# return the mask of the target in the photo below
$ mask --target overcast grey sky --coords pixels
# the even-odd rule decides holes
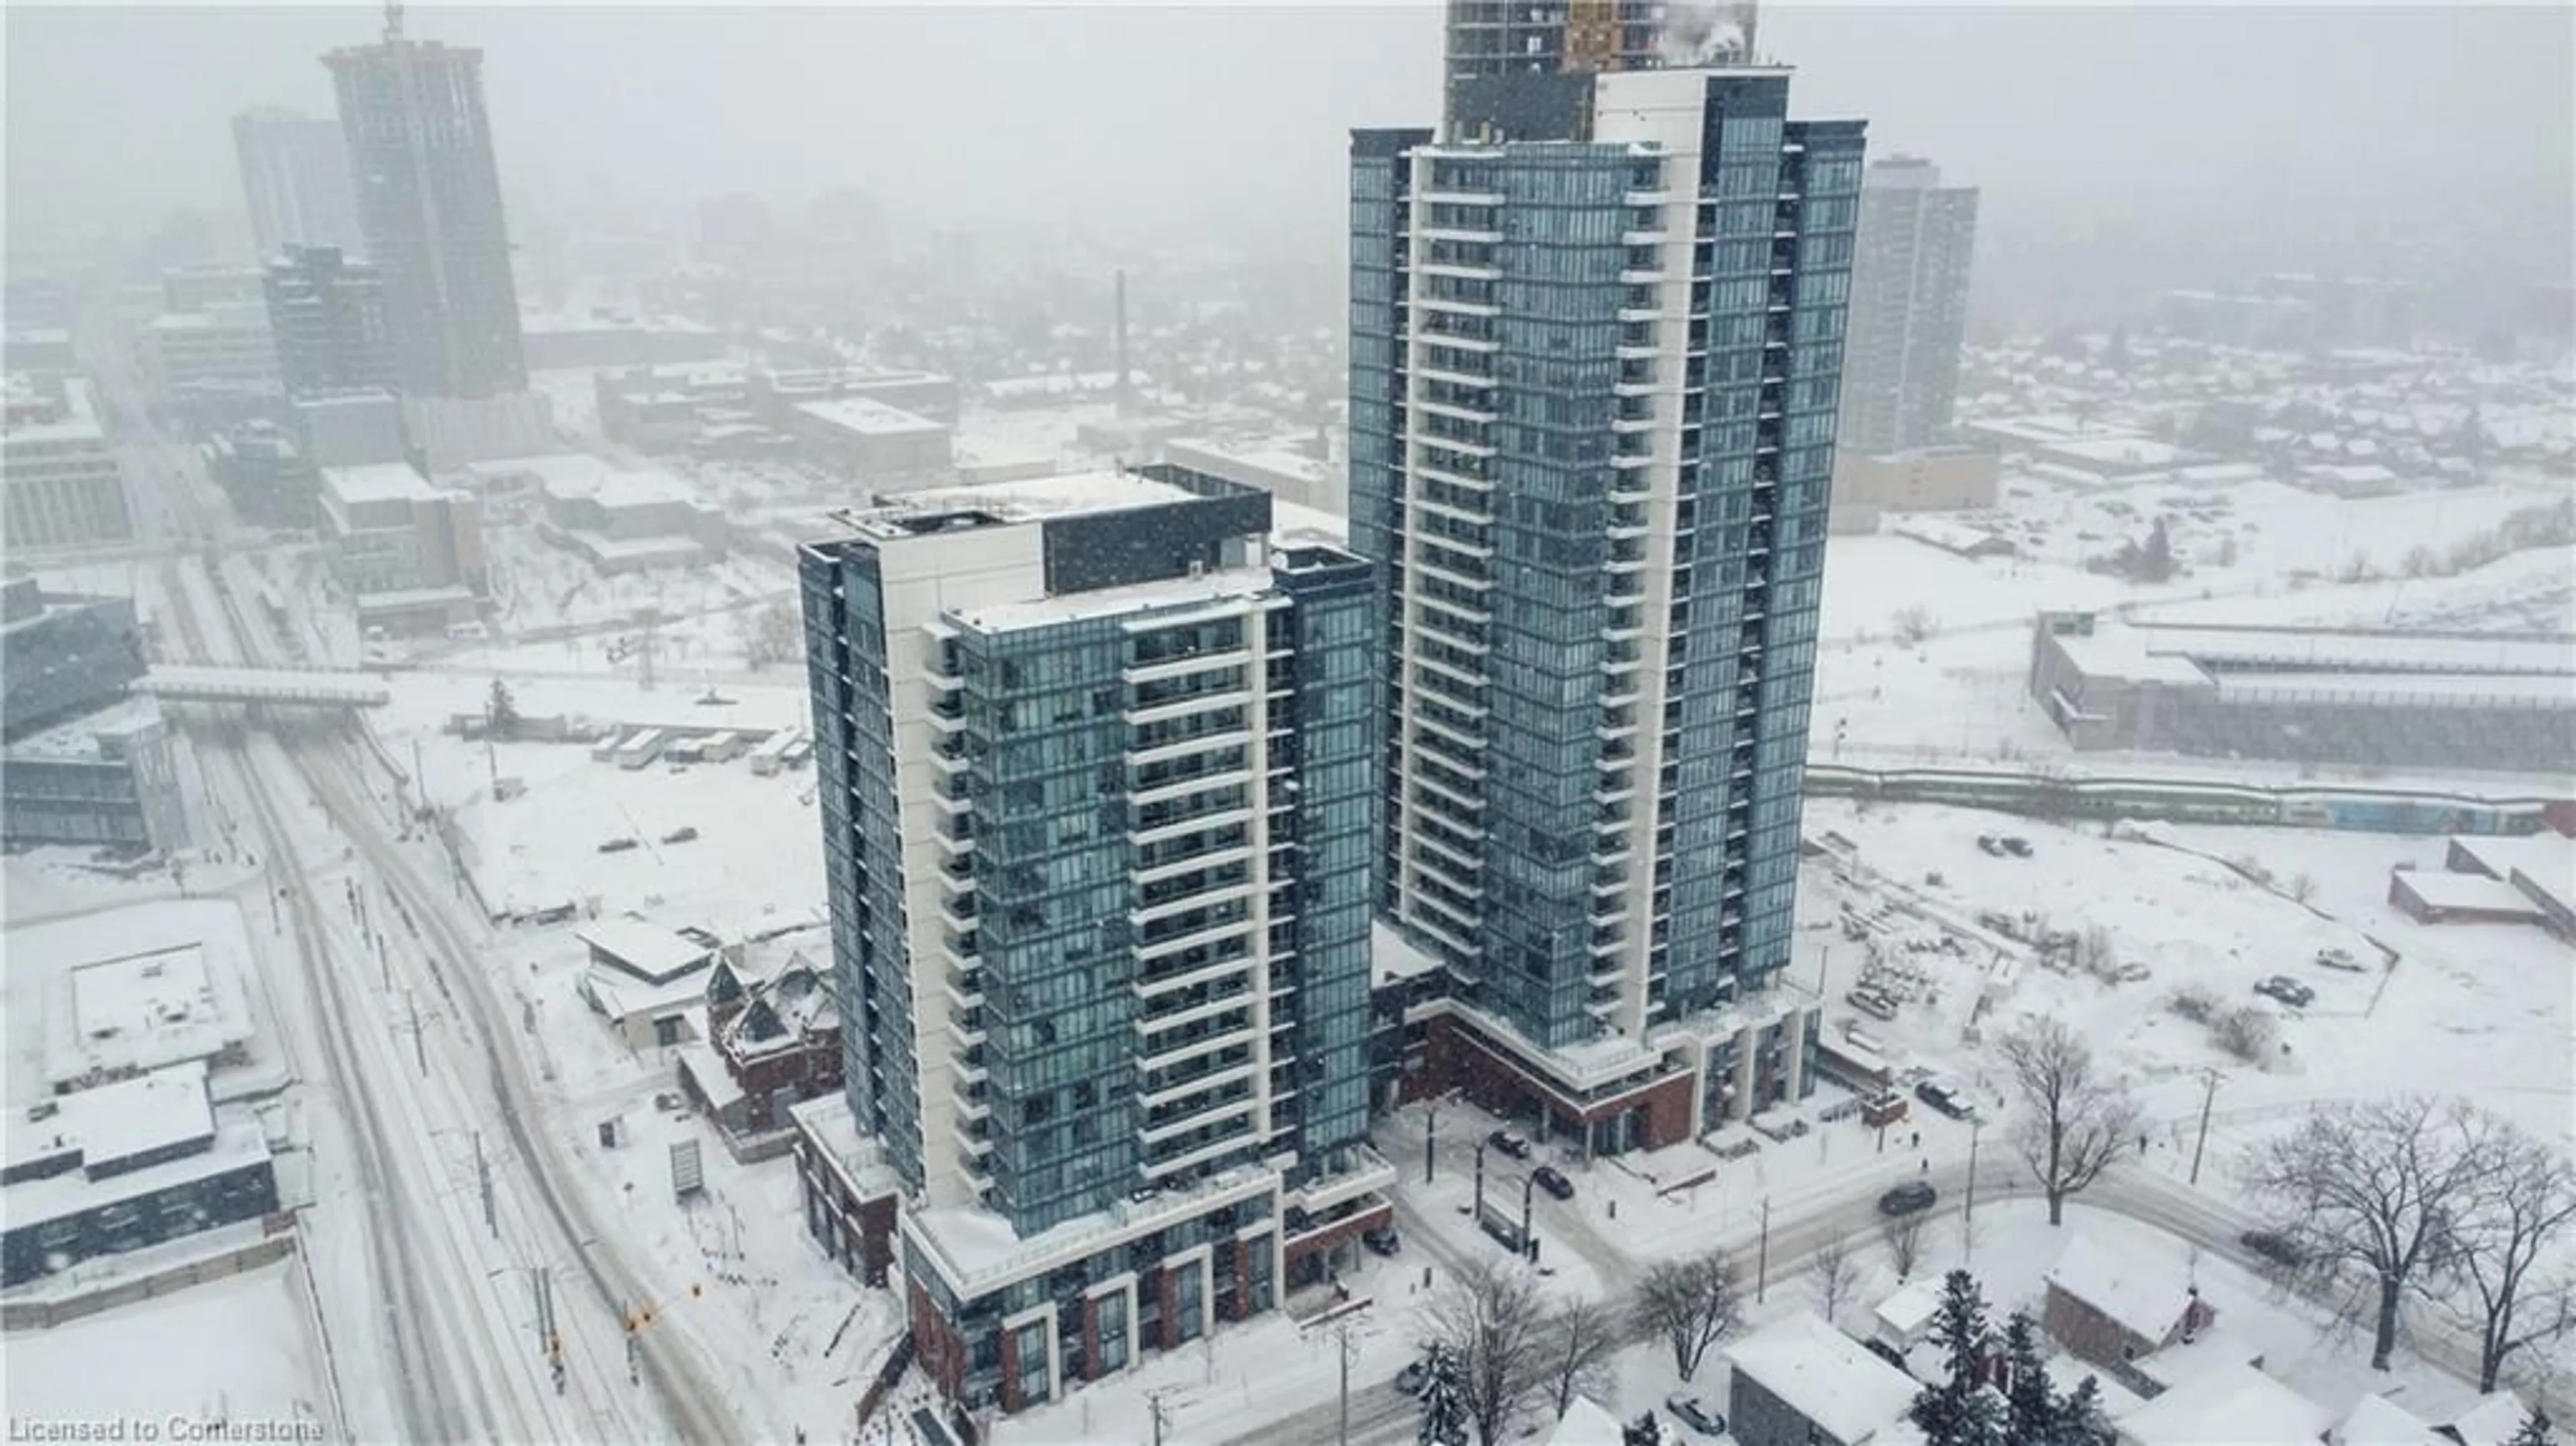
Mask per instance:
[[[1429,122],[1437,107],[1439,5],[1389,2],[1351,5],[866,5],[838,8],[413,5],[413,33],[482,47],[505,178],[560,195],[597,185],[671,203],[743,188],[790,207],[835,184],[872,189],[905,219],[1189,223],[1337,234],[1349,127]],[[2576,30],[2566,6],[2298,7],[1834,5],[1786,0],[1764,7],[1762,49],[1800,68],[1795,105],[1807,115],[1867,115],[1875,151],[1913,149],[1985,189],[1988,229],[2010,235],[2195,237],[2333,248],[2472,234],[2517,270],[2567,265]],[[7,188],[13,231],[33,220],[149,222],[177,205],[239,211],[225,117],[255,102],[329,111],[323,49],[372,37],[380,15],[364,7],[50,7],[7,5]]]

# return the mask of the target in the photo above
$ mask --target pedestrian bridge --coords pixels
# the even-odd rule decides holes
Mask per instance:
[[[153,667],[132,689],[167,702],[216,702],[334,708],[381,707],[389,701],[389,691],[379,676],[353,671],[285,669],[243,666],[174,665]]]

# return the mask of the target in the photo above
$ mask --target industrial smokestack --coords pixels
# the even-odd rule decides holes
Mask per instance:
[[[1127,279],[1125,270],[1121,268],[1115,272],[1115,305],[1114,338],[1116,376],[1115,403],[1117,415],[1123,418],[1131,414],[1132,400],[1129,359],[1127,313]]]

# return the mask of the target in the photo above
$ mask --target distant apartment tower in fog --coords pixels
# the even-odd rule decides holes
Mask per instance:
[[[359,390],[391,388],[396,382],[381,278],[372,266],[347,260],[337,247],[296,247],[269,263],[263,278],[266,307],[277,350],[282,382],[289,398],[301,399]]]
[[[290,109],[267,107],[235,115],[232,127],[254,241],[263,260],[277,255],[290,245],[332,246],[356,251],[362,236],[342,131],[331,119],[310,117]]]
[[[1898,155],[1871,163],[1863,187],[1843,373],[1840,451],[1847,457],[1918,448],[1938,442],[1951,423],[1966,323],[1978,197],[1975,188],[1942,186],[1936,166],[1922,158]]]
[[[381,275],[397,380],[405,395],[430,398],[484,398],[525,389],[525,370],[510,250],[480,75],[481,51],[407,39],[395,24],[381,43],[335,50],[323,58],[332,72],[367,255]]]

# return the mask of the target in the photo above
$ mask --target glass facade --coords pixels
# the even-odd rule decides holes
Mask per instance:
[[[1354,545],[1376,562],[1387,601],[1382,904],[1414,942],[1445,961],[1463,996],[1550,1049],[1582,1043],[1640,997],[1646,1022],[1702,1011],[1767,981],[1788,959],[1801,790],[1862,145],[1861,124],[1789,122],[1784,72],[1706,71],[1697,155],[1628,140],[1433,146],[1391,131],[1354,134],[1352,193],[1351,489]]]
[[[923,1183],[923,1148],[914,1044],[913,973],[904,900],[903,860],[887,670],[889,643],[880,560],[871,546],[851,542],[808,547],[800,555],[800,584],[834,964],[832,985],[842,1026],[845,1090],[859,1124],[882,1141],[889,1164],[914,1189]]]

